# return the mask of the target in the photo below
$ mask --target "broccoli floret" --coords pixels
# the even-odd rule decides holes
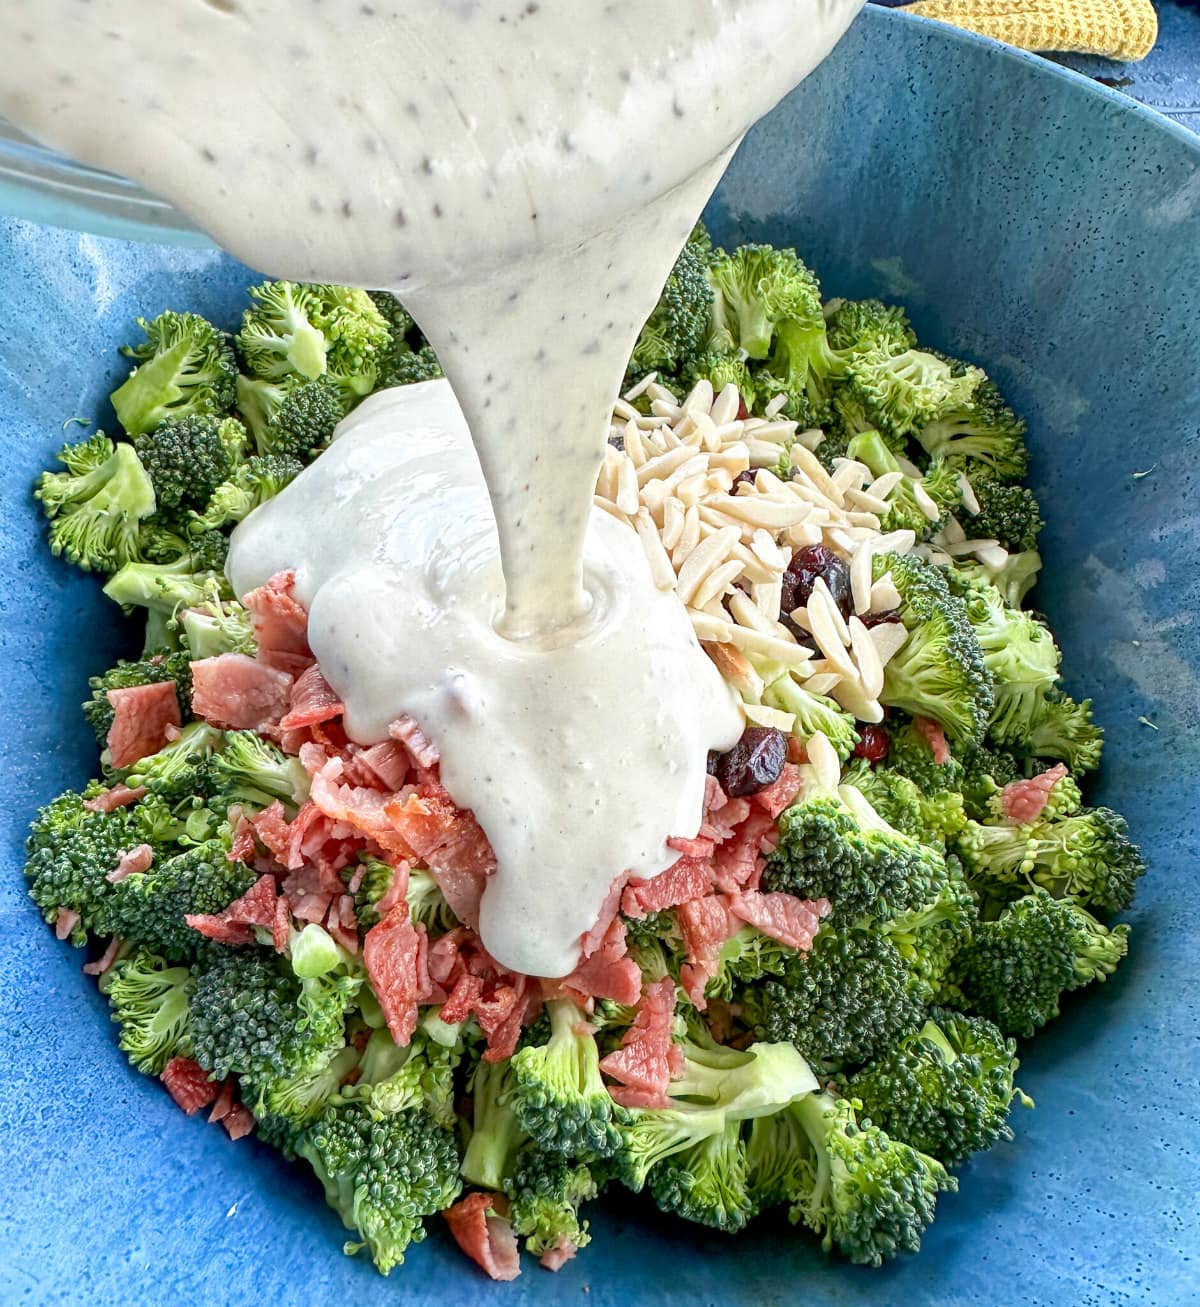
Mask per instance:
[[[190,1055],[189,1002],[191,975],[186,967],[169,965],[160,957],[143,948],[130,957],[117,961],[101,980],[101,987],[110,1001],[112,1019],[122,1028],[119,1045],[136,1068],[146,1074],[157,1075],[172,1057]]]
[[[892,718],[887,724],[889,743],[887,758],[887,768],[911,780],[924,795],[931,796],[947,791],[956,791],[961,788],[963,777],[963,764],[952,755],[946,763],[936,763],[929,740],[908,719]]]
[[[293,1156],[302,1131],[320,1117],[337,1095],[340,1099],[344,1083],[359,1066],[360,1054],[354,1046],[346,1046],[322,1065],[267,1081],[259,1086],[256,1116],[259,1136],[288,1155]]]
[[[367,1247],[377,1268],[384,1274],[403,1262],[407,1248],[425,1238],[423,1219],[450,1206],[461,1191],[454,1135],[418,1110],[379,1116],[367,1104],[357,1101],[331,1107],[298,1140],[295,1151],[309,1162],[324,1187],[327,1202],[339,1213],[347,1229],[356,1231],[362,1242],[345,1244],[348,1255]]]
[[[731,253],[714,252],[709,268],[709,279],[736,325],[736,344],[750,359],[765,359],[770,352],[778,324],[786,319],[809,323],[820,319],[822,342],[825,336],[818,281],[792,249],[780,249],[760,244],[744,244]]]
[[[211,790],[209,761],[221,738],[221,732],[204,722],[193,722],[186,726],[177,737],[156,753],[142,758],[124,775],[124,783],[133,788],[144,787],[150,792],[174,803],[194,797],[207,797]]]
[[[1003,562],[997,565],[970,560],[956,560],[953,570],[965,576],[978,578],[995,587],[1010,607],[1019,608],[1036,583],[1042,564],[1040,554],[1035,550],[1007,555]]]
[[[368,295],[387,324],[391,334],[394,347],[398,350],[412,348],[409,338],[419,334],[415,321],[395,295],[386,291],[368,291]]]
[[[130,875],[113,886],[106,911],[112,933],[137,942],[173,961],[194,959],[203,938],[185,922],[185,914],[216,914],[248,890],[256,879],[256,872],[239,862],[230,862],[225,839],[211,839],[167,857],[160,851],[151,867],[142,874]]]
[[[264,808],[279,799],[293,815],[309,795],[309,775],[297,757],[287,755],[255,732],[246,730],[226,732],[224,745],[212,763],[217,794],[226,805],[242,804],[255,809]]]
[[[753,411],[760,402],[761,396],[757,386],[757,380],[751,373],[745,361],[736,355],[721,354],[711,350],[690,359],[682,378],[682,389],[689,390],[698,380],[708,380],[717,395],[730,383],[736,385],[747,411]]]
[[[859,740],[854,717],[830,697],[811,693],[786,669],[774,663],[755,661],[755,667],[766,683],[762,693],[762,702],[766,705],[794,715],[793,733],[804,742],[817,733],[823,734],[843,761],[849,757]]]
[[[1019,745],[1020,751],[1036,757],[1047,757],[1063,760],[1074,773],[1094,770],[1099,764],[1103,742],[1103,730],[1092,722],[1092,703],[1090,699],[1078,703],[1057,689],[1043,695],[1038,710]]]
[[[896,454],[877,430],[866,430],[854,436],[846,445],[845,456],[865,465],[875,478],[891,473],[901,473],[901,479],[887,496],[889,508],[879,519],[882,531],[911,530],[920,540],[934,533],[947,513],[958,507],[963,497],[957,472],[938,460],[932,460],[924,476],[916,477],[905,475]],[[940,515],[931,518],[922,504],[930,504]]]
[[[1025,444],[1026,426],[1011,410],[993,382],[971,369],[972,385],[956,393],[952,400],[914,425],[917,440],[928,454],[964,464],[969,473],[982,464],[1002,479],[1021,480],[1028,472],[1028,451]]]
[[[924,831],[921,790],[912,780],[889,766],[873,766],[864,759],[855,759],[843,774],[843,782],[851,786],[866,799],[873,809],[888,825],[909,836],[920,838]]]
[[[68,790],[40,810],[27,836],[25,873],[31,882],[29,894],[49,924],[57,924],[60,911],[78,914],[68,937],[77,947],[86,943],[89,934],[111,934],[108,903],[116,887],[105,878],[116,869],[122,854],[143,841],[133,826],[129,808],[121,808],[110,813],[94,812],[84,806],[84,796]]]
[[[303,470],[303,465],[297,458],[281,455],[253,455],[237,467],[229,478],[216,487],[208,498],[202,513],[193,514],[192,521],[196,529],[215,530],[241,521],[255,509],[279,493]]]
[[[963,601],[952,594],[941,571],[911,555],[877,555],[873,562],[875,579],[889,571],[901,597],[900,614],[909,637],[885,667],[885,687],[879,698],[885,704],[938,721],[953,739],[967,744],[981,740],[994,704],[992,680]]]
[[[184,609],[174,619],[181,628],[188,655],[195,661],[228,652],[236,652],[253,656],[257,648],[250,615],[238,601],[222,597],[222,582],[213,576],[204,581],[201,602]]]
[[[316,300],[314,321],[330,343],[326,358],[329,375],[342,395],[345,407],[351,407],[375,388],[381,369],[385,365],[393,343],[392,334],[387,321],[370,295],[365,290],[338,285],[324,284],[310,287]]]
[[[760,385],[760,395],[766,387],[773,393],[782,392],[788,397],[783,411],[789,418],[810,426],[817,426],[828,418],[833,385],[845,372],[846,360],[829,346],[824,319],[819,310],[819,303],[805,302],[795,305],[796,313],[775,322],[775,342],[767,365],[771,380]]]
[[[727,1121],[724,1128],[658,1163],[650,1172],[649,1185],[652,1196],[660,1209],[690,1221],[729,1233],[739,1232],[758,1211],[749,1185],[749,1172],[742,1121]]]
[[[939,1159],[947,1167],[959,1166],[973,1153],[991,1148],[998,1140],[1014,1138],[1007,1119],[1014,1098],[1031,1107],[1033,1103],[1013,1084],[1018,1065],[1015,1042],[985,1018],[967,1016],[948,1010],[936,1010],[919,1032],[903,1040],[874,1063],[851,1076],[843,1085],[847,1096],[861,1101],[864,1114],[887,1134]]]
[[[599,1053],[594,1036],[586,1029],[586,1016],[568,999],[557,999],[549,1001],[550,1037],[546,1043],[519,1048],[511,1060],[512,1082],[508,1100],[519,1124],[541,1150],[602,1157],[612,1154],[620,1140],[617,1124],[621,1111],[609,1096],[599,1069]]]
[[[917,340],[903,307],[887,305],[876,299],[859,301],[837,300],[826,306],[829,339],[832,349],[851,354],[860,354],[883,350],[897,355],[915,347]]]
[[[706,263],[702,254],[689,241],[682,250],[668,277],[656,307],[642,328],[632,352],[627,371],[627,379],[634,380],[651,371],[668,374],[678,371],[702,349],[708,330],[714,291],[706,276]]]
[[[163,630],[179,609],[204,604],[214,580],[220,588],[224,583],[223,569],[229,540],[219,531],[208,531],[189,538],[179,556],[171,562],[160,564],[128,562],[111,577],[104,588],[104,594],[127,610],[143,607],[163,620]]]
[[[1006,750],[985,745],[980,745],[964,751],[962,763],[954,763],[961,774],[957,787],[961,792],[966,815],[973,820],[983,820],[991,814],[993,801],[1005,785],[1018,778],[1022,773],[1015,758]]]
[[[201,413],[193,413],[181,417],[165,419],[152,430],[138,435],[134,441],[135,452],[151,479],[159,509],[183,506],[198,507],[204,505],[217,487],[233,472],[244,437],[244,429],[236,419]],[[240,436],[230,435],[236,429]]]
[[[380,918],[375,906],[391,886],[396,871],[389,863],[368,854],[361,854],[359,866],[349,868],[343,874],[347,880],[361,867],[363,875],[355,895],[356,914],[360,926],[365,930],[377,923]]]
[[[786,969],[789,959],[795,956],[796,950],[773,939],[752,926],[746,925],[723,943],[718,956],[716,972],[705,988],[706,997],[729,1001],[745,985],[768,976],[781,975]]]
[[[749,1192],[751,1200],[760,1212],[781,1205],[797,1205],[811,1194],[816,1183],[817,1156],[801,1124],[792,1104],[780,1112],[754,1119],[750,1124],[746,1147]]]
[[[895,456],[906,456],[908,443],[906,434],[878,428],[874,417],[868,410],[861,397],[850,386],[840,385],[834,391],[830,411],[823,424],[824,436],[818,451],[825,465],[833,472],[837,458],[847,457],[850,443],[857,437],[874,433]]]
[[[970,477],[970,483],[979,507],[979,512],[965,518],[963,523],[973,539],[995,538],[1009,551],[1015,553],[1035,550],[1040,532],[1044,524],[1036,498],[1028,487],[1010,484],[987,469]]]
[[[942,998],[951,987],[949,978],[954,960],[970,940],[978,914],[978,901],[964,875],[960,861],[952,855],[946,858],[943,878],[926,903],[876,925],[896,948],[907,968],[909,992],[925,1003]]]
[[[958,1184],[938,1160],[890,1137],[878,1127],[855,1119],[856,1102],[822,1092],[809,1095],[788,1109],[796,1117],[816,1155],[813,1189],[792,1207],[791,1217],[822,1235],[826,1251],[836,1247],[852,1262],[877,1266],[903,1251],[918,1252],[922,1233],[933,1220],[938,1192],[956,1190]]]
[[[672,1100],[670,1107],[658,1109],[634,1109],[629,1114],[629,1122],[622,1127],[620,1147],[614,1158],[618,1177],[625,1186],[635,1192],[642,1190],[653,1168],[673,1156],[724,1130],[727,1122],[726,1113],[718,1108],[695,1105],[682,1100]]]
[[[957,957],[953,972],[966,1010],[992,1020],[1004,1034],[1028,1038],[1058,1014],[1061,994],[1107,978],[1127,952],[1129,927],[1121,925],[1108,930],[1078,904],[1066,899],[1057,899],[1040,889],[1009,904],[996,919],[976,926],[973,940]]]
[[[1145,873],[1145,864],[1136,846],[1128,838],[1127,825],[1120,815],[1105,807],[1068,810],[1065,816],[1052,809],[1031,827],[972,823],[959,835],[957,847],[970,873],[991,891],[1005,897],[1014,887],[1039,886],[1057,897],[1071,897],[1103,912],[1121,911],[1131,904],[1138,879]]]
[[[834,920],[848,922],[863,916],[887,918],[925,903],[944,874],[943,860],[938,851],[891,827],[851,784],[827,791],[813,775],[807,776],[800,800],[780,815],[778,844],[768,857],[763,877],[764,889],[789,893],[805,899],[829,899]]]
[[[233,404],[237,366],[229,336],[197,314],[165,311],[148,323],[143,317],[136,320],[148,339],[143,345],[123,346],[121,352],[138,362],[125,382],[112,393],[111,400],[118,419],[131,438],[155,429],[163,420],[198,414],[221,414]]]
[[[480,1060],[476,1065],[470,1084],[472,1100],[472,1130],[462,1159],[461,1174],[469,1184],[498,1191],[512,1174],[518,1151],[528,1139],[511,1104],[513,1081],[511,1063]]]
[[[153,482],[130,444],[115,445],[100,431],[84,443],[64,446],[56,456],[68,469],[63,472],[43,472],[34,491],[50,521],[49,536],[51,551],[85,570],[112,572],[139,556],[139,524],[156,510]]]
[[[747,988],[741,996],[748,1020],[759,1039],[791,1041],[818,1069],[829,1070],[869,1060],[923,1022],[927,992],[917,984],[895,943],[873,926],[869,928],[820,929],[809,954],[796,954],[781,976]]]
[[[874,427],[896,439],[925,427],[940,415],[967,405],[984,375],[974,368],[960,373],[948,362],[931,353],[913,348],[896,354],[884,343],[851,356],[845,385],[852,396],[860,402]]]
[[[171,680],[175,682],[180,702],[181,716],[184,721],[190,716],[191,689],[192,683],[188,654],[163,650],[153,652],[136,661],[120,661],[102,676],[89,678],[91,697],[81,706],[84,716],[95,733],[99,744],[104,744],[113,721],[114,711],[107,697],[108,690],[126,688]]]
[[[381,385],[391,387],[417,383],[437,379],[444,375],[440,362],[432,346],[426,344],[420,348],[398,356],[390,362],[381,379]]]
[[[581,1206],[598,1196],[599,1186],[587,1164],[558,1153],[547,1153],[527,1148],[520,1152],[511,1176],[505,1180],[504,1191],[509,1200],[509,1219],[517,1236],[524,1239],[526,1250],[538,1257],[568,1248],[578,1251],[590,1242],[589,1224],[579,1216]]]
[[[406,896],[410,917],[414,924],[423,925],[430,936],[437,936],[453,928],[458,924],[457,919],[442,893],[433,874],[426,870],[415,868],[410,871]]]
[[[463,1058],[464,1046],[459,1027],[432,1021],[427,1015],[419,1024],[409,1044],[404,1049],[395,1044],[386,1028],[373,1031],[363,1053],[359,1077],[352,1092],[369,1098],[376,1110],[390,1113],[419,1107],[440,1124],[451,1127],[456,1123],[454,1072]]]

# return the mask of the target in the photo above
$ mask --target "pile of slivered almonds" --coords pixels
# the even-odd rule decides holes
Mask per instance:
[[[917,542],[911,529],[882,533],[879,518],[903,474],[896,472],[874,478],[862,463],[842,459],[829,474],[813,452],[823,438],[820,430],[798,431],[796,422],[778,420],[782,395],[766,406],[765,416],[739,419],[739,392],[732,383],[715,396],[710,382],[700,380],[682,402],[649,374],[615,404],[609,446],[597,483],[595,504],[637,530],[659,589],[675,589],[687,608],[698,637],[726,679],[741,696],[748,721],[790,733],[794,715],[761,704],[764,682],[751,661],[781,664],[812,693],[829,696],[861,722],[880,722],[884,667],[906,639],[906,629],[895,621],[867,627],[861,616],[898,608],[900,598],[888,573],[872,582],[874,554],[911,552]],[[810,634],[820,656],[802,644],[779,619],[784,575],[795,549],[818,544],[831,548],[848,562],[854,612],[845,620],[823,580],[817,580],[807,606],[790,613],[797,626]],[[772,473],[788,443],[791,447],[791,478],[785,481]],[[917,486],[918,503],[932,522],[939,518],[939,509]],[[651,413],[641,414],[632,403],[645,394]],[[979,551],[994,542],[966,542]],[[753,470],[753,481],[738,475]]]

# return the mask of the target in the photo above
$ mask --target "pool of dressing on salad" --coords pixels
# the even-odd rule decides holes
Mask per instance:
[[[394,289],[435,347],[449,380],[375,395],[349,416],[327,454],[234,533],[228,572],[239,594],[292,567],[321,669],[344,702],[350,737],[374,743],[401,712],[415,717],[441,750],[443,781],[458,805],[473,809],[498,856],[481,905],[481,938],[510,969],[553,978],[569,973],[618,873],[652,877],[675,861],[667,837],[695,835],[701,823],[707,752],[734,744],[742,718],[673,594],[656,592],[635,534],[591,505],[611,410],[629,352],[685,239],[745,130],[822,59],[850,21],[861,0],[371,0],[159,0],[151,16],[134,0],[4,0],[0,37],[9,56],[0,75],[0,112],[51,146],[136,179],[178,204],[234,255],[274,276]]]

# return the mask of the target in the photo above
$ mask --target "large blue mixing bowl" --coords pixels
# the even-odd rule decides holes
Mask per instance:
[[[104,1001],[23,897],[19,845],[33,806],[90,773],[95,750],[77,710],[88,677],[123,651],[123,636],[96,584],[50,558],[27,486],[61,441],[63,420],[74,414],[102,417],[132,316],[177,304],[230,322],[250,273],[216,252],[128,244],[13,223],[0,227],[0,478],[8,498],[0,543],[4,828],[0,857],[0,1159],[0,1302],[147,1304],[367,1303],[814,1304],[1180,1304],[1200,1302],[1197,1220],[1200,941],[1194,927],[1200,642],[1196,497],[1200,376],[1200,141],[1125,100],[1046,63],[898,14],[867,10],[828,63],[748,137],[710,209],[717,238],[794,242],[820,271],[829,292],[896,296],[910,306],[923,338],[986,364],[1030,421],[1035,483],[1046,507],[1048,576],[1038,598],[1063,640],[1071,690],[1091,693],[1110,737],[1099,795],[1126,811],[1153,864],[1133,912],[1133,953],[1116,977],[1067,1011],[1029,1050],[1020,1078],[1039,1108],[1015,1114],[1016,1139],[964,1168],[961,1194],[944,1197],[922,1255],[874,1272],[831,1262],[780,1223],[732,1240],[658,1220],[631,1199],[615,1199],[595,1223],[595,1243],[556,1278],[530,1266],[516,1286],[489,1285],[436,1230],[389,1282],[339,1252],[343,1234],[311,1180],[264,1149],[182,1116],[156,1084],[131,1072],[115,1046]]]

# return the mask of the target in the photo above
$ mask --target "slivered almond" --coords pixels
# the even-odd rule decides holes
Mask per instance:
[[[600,495],[593,495],[593,502],[594,506],[600,508],[620,522],[629,524],[629,518],[610,500]]]
[[[677,499],[667,497],[663,502],[662,544],[669,551],[674,549],[682,532],[684,523],[684,509]]]
[[[686,557],[679,568],[677,590],[682,601],[686,604],[691,602],[704,578],[727,559],[731,550],[738,541],[738,532],[731,527],[715,533],[697,544]],[[696,532],[699,539],[699,519],[696,515]]]
[[[625,451],[633,463],[635,468],[640,468],[648,457],[641,434],[635,422],[631,421],[626,423],[622,434]]]
[[[728,382],[716,397],[710,410],[710,415],[718,428],[735,420],[740,409],[741,403],[741,396],[738,386],[733,382]]]
[[[664,479],[672,472],[692,457],[692,451],[686,447],[678,445],[650,458],[638,470],[639,487],[645,487],[651,480]]]
[[[871,611],[872,591],[872,566],[873,552],[869,543],[863,542],[857,549],[851,561],[850,572],[851,587],[854,609],[857,615]]]
[[[915,533],[911,530],[904,529],[895,531],[882,535],[876,543],[875,548],[878,553],[894,552],[901,554],[908,554],[914,548],[916,541]]]
[[[630,404],[639,397],[652,385],[657,381],[657,371],[651,371],[625,393],[623,397]]]
[[[749,453],[743,441],[737,440],[727,445],[719,452],[710,456],[709,464],[711,468],[723,468],[735,476],[749,469]]]
[[[748,452],[750,467],[772,467],[779,461],[782,447],[770,441],[758,439],[748,431],[742,438]]]
[[[793,467],[801,472],[807,479],[811,485],[838,507],[844,507],[841,489],[831,478],[813,452],[802,446],[798,450],[793,446],[792,455]]]
[[[903,480],[903,472],[897,471],[883,474],[874,480],[866,489],[869,494],[885,501],[898,484]]]
[[[843,646],[850,644],[850,635],[849,630],[837,604],[834,600],[823,577],[818,577],[814,583],[812,593],[819,597],[823,606],[835,628],[838,636]]]
[[[966,539],[966,533],[956,517],[952,515],[948,519],[946,525],[942,528],[941,537],[947,545],[957,543]]]
[[[826,790],[835,790],[840,780],[841,766],[839,756],[826,736],[821,732],[815,732],[805,743],[806,752],[810,763],[814,771],[819,788]]]
[[[621,511],[631,516],[637,513],[639,506],[637,475],[637,468],[629,456],[620,456],[617,466],[615,502]]]
[[[957,475],[957,480],[962,496],[964,509],[971,515],[977,515],[980,511],[980,505],[973,487],[965,473],[960,470]]]
[[[871,585],[869,612],[886,612],[900,607],[901,598],[889,571],[885,573]]]
[[[881,705],[874,699],[867,696],[858,682],[854,680],[844,679],[831,691],[831,695],[843,709],[852,714],[857,720],[869,723],[880,723],[883,719],[883,711]]]
[[[702,607],[723,595],[741,575],[743,570],[742,564],[736,559],[730,559],[707,575],[698,588],[693,602]]]
[[[678,569],[697,546],[700,539],[700,525],[697,507],[692,507],[685,511],[684,525],[677,543],[672,552],[672,564]]]
[[[805,681],[804,688],[810,693],[815,695],[828,696],[834,687],[843,679],[837,672],[820,672],[813,675]]]
[[[732,643],[705,642],[704,647],[724,679],[745,699],[756,701],[760,698],[764,688],[763,680],[743,653]]]
[[[845,497],[847,505],[852,508],[876,515],[886,513],[889,507],[887,501],[865,490],[850,488],[846,492]]]
[[[661,399],[652,399],[650,407],[652,414],[662,417],[674,422],[681,418],[683,414],[682,408],[676,403]]]
[[[729,610],[737,622],[741,625],[779,639],[792,642],[794,637],[772,614],[763,612],[744,591],[739,590],[729,598]]]
[[[684,479],[675,488],[675,493],[685,508],[690,508],[699,504],[701,500],[711,493],[708,486],[708,475],[706,471]]]
[[[646,393],[651,400],[661,400],[677,406],[679,402],[675,394],[669,388],[656,381],[647,386]]]
[[[913,495],[919,509],[929,521],[934,522],[938,521],[942,515],[942,511],[926,490],[920,480],[915,480],[913,484]]]
[[[700,378],[695,384],[680,406],[686,412],[701,411],[707,419],[715,399],[712,383],[706,379]]]
[[[851,649],[858,668],[863,692],[870,699],[877,699],[883,688],[884,670],[869,630],[857,616],[852,616],[848,623],[851,639]]]
[[[774,578],[771,582],[752,584],[751,589],[751,597],[756,608],[760,612],[776,621],[781,607],[783,579],[781,575]]]
[[[626,420],[636,420],[640,415],[638,411],[632,404],[624,399],[618,398],[615,402],[613,408],[614,414]]]
[[[851,490],[860,490],[870,478],[871,474],[869,468],[857,460],[846,459],[840,460],[832,476],[832,480],[844,494]]]
[[[991,537],[984,539],[968,539],[945,545],[945,551],[953,557],[965,556],[985,548],[990,548],[998,546],[999,542]]]
[[[887,664],[905,643],[908,635],[907,629],[900,622],[890,622],[877,625],[868,630],[875,646],[881,665],[886,669]]]
[[[633,524],[641,542],[649,564],[653,581],[657,589],[670,590],[676,586],[676,574],[649,511],[644,507],[639,509],[633,520]]]
[[[759,726],[776,729],[786,734],[790,734],[795,723],[795,715],[762,705],[756,704],[743,704],[743,710],[748,721]]]
[[[809,450],[814,451],[819,448],[824,439],[824,434],[818,427],[796,432],[795,441]]]
[[[821,543],[822,533],[820,525],[810,518],[788,529],[785,534],[788,542],[793,548],[800,548]]]
[[[804,520],[809,514],[806,506],[757,494],[714,496],[710,501],[711,506],[728,515],[746,522],[755,527],[761,527],[774,531],[782,530]]]

